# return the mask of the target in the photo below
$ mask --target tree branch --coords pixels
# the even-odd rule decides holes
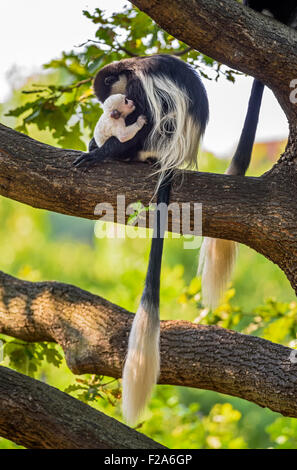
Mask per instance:
[[[253,336],[245,335],[214,326],[204,326],[182,321],[162,321],[161,326],[161,370],[160,383],[180,385],[212,390],[242,398],[281,413],[286,416],[297,417],[297,366],[289,360],[292,349]],[[63,348],[68,366],[75,373],[97,373],[117,378],[121,377],[123,364],[126,354],[128,337],[133,318],[132,314],[100,297],[93,295],[74,286],[52,282],[34,283],[18,280],[1,272],[0,279],[1,292],[0,303],[0,332],[27,341],[51,341],[59,343]]]
[[[184,0],[133,0],[134,4],[152,18],[164,29],[175,37],[197,50],[231,67],[253,76],[262,81],[274,91],[288,117],[297,119],[297,108],[289,99],[291,90],[290,85],[291,80],[296,79],[297,61],[297,35],[295,31],[234,1],[228,0]]]
[[[35,449],[39,448],[48,449],[159,449],[164,447],[136,431],[113,419],[53,387],[7,368],[0,366],[0,435],[28,448]]]
[[[202,203],[203,235],[207,236],[234,240],[250,246],[280,266],[285,272],[293,287],[297,292],[297,230],[295,222],[297,218],[297,200],[291,196],[297,193],[297,184],[295,163],[290,160],[297,150],[297,136],[292,144],[288,148],[288,153],[280,164],[276,172],[257,178],[232,176],[193,172],[185,172],[182,185],[180,185],[180,175],[176,177],[177,189],[172,192],[171,202],[180,204],[187,203]],[[92,219],[98,218],[94,213],[96,205],[100,203],[110,203],[114,210],[111,220],[127,224],[127,217],[117,210],[117,195],[125,196],[126,207],[131,203],[141,200],[147,207],[155,190],[156,176],[152,177],[149,165],[137,163],[105,162],[86,172],[72,167],[72,163],[79,152],[59,149],[38,142],[0,124],[0,194],[35,207],[46,209],[65,214]],[[187,234],[194,229],[193,212],[191,218],[191,230],[184,227],[183,233]],[[173,214],[173,221],[178,222],[178,215]]]

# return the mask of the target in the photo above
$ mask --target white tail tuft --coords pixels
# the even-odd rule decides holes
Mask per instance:
[[[150,396],[153,387],[156,383],[158,378],[160,366],[159,349],[159,344],[160,326],[158,310],[154,311],[151,307],[145,308],[143,304],[141,303],[134,318],[129,338],[128,352],[123,372],[123,414],[126,422],[132,425],[135,424],[141,413],[145,407],[146,403]]]
[[[203,304],[207,307],[213,309],[217,307],[230,279],[236,259],[237,250],[237,246],[236,242],[227,240],[209,238],[205,237],[201,246],[198,271],[198,274],[202,274],[202,294]]]

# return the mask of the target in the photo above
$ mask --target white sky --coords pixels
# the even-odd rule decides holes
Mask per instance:
[[[69,50],[93,37],[97,27],[82,15],[82,9],[93,11],[96,7],[105,8],[108,12],[117,11],[125,2],[121,0],[51,0],[47,2],[39,0],[2,0],[0,4],[0,45],[1,49],[0,82],[0,103],[8,97],[10,88],[6,78],[7,72],[15,65],[21,68],[23,76],[36,72],[42,64],[55,57],[59,57],[63,50]],[[231,153],[239,137],[247,105],[252,79],[248,77],[237,77],[234,85],[223,78],[216,82],[203,80],[206,87],[210,103],[210,121],[205,135],[203,147],[214,152],[218,155],[227,155]],[[286,119],[274,97],[270,91],[266,89],[261,112],[257,135],[257,141],[282,139],[287,137],[288,128]]]

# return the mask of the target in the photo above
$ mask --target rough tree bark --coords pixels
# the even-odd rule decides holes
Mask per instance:
[[[134,4],[149,15],[153,19],[165,30],[195,49],[227,65],[257,78],[270,87],[277,96],[289,119],[297,116],[297,107],[290,102],[289,96],[291,91],[290,86],[291,80],[296,79],[297,63],[297,37],[296,32],[270,18],[253,11],[234,1],[226,0],[186,0],[173,0],[169,2],[165,0],[133,0]],[[296,125],[296,121],[291,124]]]
[[[295,197],[297,189],[297,105],[290,101],[291,81],[297,78],[297,33],[234,2],[226,0],[171,0],[134,0],[135,4],[147,13],[169,32],[192,47],[236,69],[250,74],[261,80],[273,90],[289,121],[290,133],[287,148],[277,164],[266,174],[258,178],[248,178],[186,172],[184,185],[172,194],[172,202],[203,203],[203,235],[234,240],[252,247],[281,267],[297,293],[297,202]],[[290,349],[253,337],[249,337],[215,327],[204,327],[182,322],[165,322],[162,327],[162,383],[174,383],[216,390],[245,398],[289,416],[296,416],[296,366],[288,360]],[[64,348],[69,366],[76,372],[98,372],[120,377],[131,316],[118,307],[73,287],[55,284],[32,284],[14,280],[7,281],[7,277],[2,274],[1,327],[2,332],[31,341],[47,340],[59,342]],[[126,195],[126,204],[139,200],[148,205],[155,184],[155,178],[143,178],[144,171],[149,177],[149,168],[143,164],[105,163],[85,173],[70,167],[78,152],[57,149],[43,144],[0,125],[0,194],[33,206],[82,217],[93,218],[96,204],[109,201],[116,210],[116,194]]]
[[[243,398],[281,413],[286,416],[297,417],[297,364],[289,359],[292,349],[253,336],[245,335],[219,327],[198,325],[183,321],[162,321],[161,326],[161,375],[158,383],[181,385],[217,391]],[[127,349],[128,337],[133,318],[132,314],[100,297],[93,295],[74,286],[52,282],[33,283],[19,280],[0,272],[0,283],[2,290],[0,297],[0,332],[29,342],[44,341],[58,342],[62,347],[69,367],[75,374],[90,373],[97,373],[120,378]]]
[[[18,444],[33,449],[41,448],[47,449],[160,449],[164,447],[136,431],[94,409],[53,387],[4,367],[0,367],[0,435],[12,440]]]

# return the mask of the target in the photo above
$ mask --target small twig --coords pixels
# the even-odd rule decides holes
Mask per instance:
[[[90,42],[98,44],[109,47],[111,49],[118,51],[122,51],[124,52],[131,57],[139,57],[139,54],[136,53],[117,43],[114,45],[103,43],[99,40],[95,40],[89,39],[88,40],[75,47],[80,47],[84,46]],[[185,50],[175,52],[173,51],[167,52],[170,54],[177,56],[181,56],[189,52],[194,49],[190,46],[184,49]]]
[[[118,43],[116,49],[119,50],[123,51],[124,52],[131,57],[139,57],[139,54],[133,52],[129,50],[123,46],[119,45]]]
[[[70,85],[66,87],[57,87],[53,90],[48,87],[45,87],[42,91],[41,89],[35,90],[25,90],[21,92],[24,94],[31,94],[42,93],[46,92],[49,94],[46,100],[46,102],[51,102],[52,100],[56,100],[60,98],[61,97],[63,93],[67,93],[79,88],[81,86],[93,80],[93,76],[88,78],[84,79],[72,85]]]
[[[107,44],[99,40],[88,39],[88,40],[75,47],[82,47],[86,45],[91,42],[102,46],[106,46],[116,51],[122,51],[124,52],[131,57],[137,57],[140,55],[138,54],[133,52],[122,46],[118,43],[114,44],[116,45]]]
[[[80,86],[92,81],[93,79],[93,77],[89,77],[89,78],[84,79],[74,84],[67,87],[61,88],[60,89],[61,92],[69,92],[76,88],[80,87]]]
[[[108,385],[110,385],[110,384],[118,381],[118,379],[114,379],[110,381],[100,385],[102,388]]]
[[[188,47],[181,51],[175,52],[173,52],[173,55],[177,56],[181,56],[185,54],[186,54],[192,50],[193,50],[193,48],[189,46],[190,47]]]

